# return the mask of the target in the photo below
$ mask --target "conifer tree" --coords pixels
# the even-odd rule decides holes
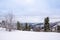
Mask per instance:
[[[60,26],[58,24],[57,28],[57,32],[60,32]]]
[[[25,29],[26,31],[30,31],[30,25],[27,24],[29,23],[25,23]]]
[[[17,30],[21,30],[20,22],[18,20],[17,23]]]
[[[49,25],[49,17],[47,17],[46,19],[45,17],[44,24],[44,31],[47,32],[50,30]]]

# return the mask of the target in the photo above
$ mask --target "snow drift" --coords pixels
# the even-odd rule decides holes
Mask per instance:
[[[5,28],[4,30],[1,28],[0,29],[0,40],[60,40],[60,33],[48,32],[34,32],[24,31],[20,31],[16,30],[11,32],[5,31],[4,32]]]

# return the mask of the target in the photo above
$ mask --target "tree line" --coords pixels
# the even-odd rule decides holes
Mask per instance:
[[[44,20],[44,29],[43,27],[45,33],[46,32],[53,32],[51,30],[53,29],[50,27],[50,23],[49,20],[50,22],[49,17],[46,17]],[[29,24],[28,26],[28,23],[25,23],[25,29],[23,30],[30,31],[31,28]],[[17,30],[21,30],[21,27],[19,22],[17,22]],[[58,31],[56,32],[60,32],[60,25],[58,25],[56,30]]]
[[[9,14],[5,16],[5,20],[3,21],[2,22],[2,26],[5,28],[6,28],[6,30],[12,31],[10,30],[14,29],[14,22],[13,15],[11,14]],[[19,30],[24,30],[22,31],[26,30],[24,31],[30,31],[32,29],[28,23],[25,23],[25,27],[22,27],[20,22],[18,20],[17,23],[17,27],[16,25],[18,31]],[[50,32],[51,31],[50,24],[49,20],[50,22],[49,17],[46,17],[44,20],[44,29],[43,27],[45,33],[46,32]],[[57,26],[57,31],[60,32],[60,25]],[[3,25],[4,25],[5,26],[3,26]]]

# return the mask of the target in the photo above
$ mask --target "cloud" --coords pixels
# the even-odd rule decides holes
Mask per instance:
[[[13,10],[16,15],[19,14],[17,15],[27,15],[30,16],[28,15],[32,16],[30,15],[36,16],[37,15],[38,17],[39,14],[43,14],[41,15],[45,14],[49,14],[50,13],[48,5],[46,1],[42,0],[8,0],[10,1],[6,0],[5,2],[2,2],[2,4],[0,8],[5,8],[3,10],[9,11],[7,10]],[[20,13],[18,13],[18,12],[19,12]]]
[[[31,21],[34,21],[35,22],[36,21],[36,22],[40,20],[38,17],[37,18],[34,18],[33,16],[47,17],[48,15],[49,17],[53,17],[55,15],[55,16],[59,16],[60,17],[59,15],[60,15],[60,1],[59,0],[2,0],[0,1],[0,12],[2,15],[8,13],[8,12],[11,12],[12,9],[14,15],[16,15],[16,16],[32,16],[30,19],[32,20],[26,19],[27,20],[31,22]],[[23,19],[25,19],[25,17]],[[33,19],[35,19],[33,20]],[[34,21],[34,20],[36,20]]]
[[[44,22],[44,20],[47,16],[42,17],[40,16],[19,16],[21,17],[16,17],[16,21],[19,21],[23,23],[27,22],[30,23],[39,23]],[[50,22],[56,22],[60,21],[60,17],[55,15],[55,16],[52,17],[51,15],[49,18]]]
[[[19,21],[25,23],[25,22],[34,23],[38,23],[43,22],[43,18],[39,16],[22,16],[18,17],[15,18],[17,18],[16,21]]]
[[[13,10],[15,15],[25,16],[23,15],[28,16],[32,16],[30,15],[35,16],[40,16],[38,15],[42,16],[41,15],[45,16],[48,15],[48,16],[52,14],[53,15],[56,15],[58,13],[59,15],[60,11],[59,13],[60,8],[59,7],[60,3],[59,0],[4,0],[0,2],[0,11],[8,11]],[[54,14],[54,13],[55,13],[56,14]]]

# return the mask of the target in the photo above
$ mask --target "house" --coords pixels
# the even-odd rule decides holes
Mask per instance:
[[[60,27],[60,23],[58,23],[54,26],[53,26],[52,30],[53,32],[57,32],[58,30],[57,29],[59,25]]]

